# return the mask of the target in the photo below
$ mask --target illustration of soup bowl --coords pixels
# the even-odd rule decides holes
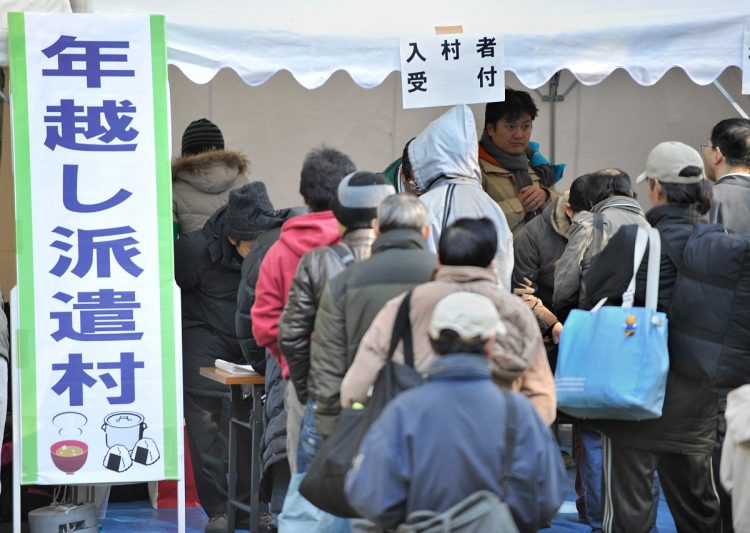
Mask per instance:
[[[56,467],[60,470],[68,474],[72,474],[80,469],[86,463],[88,452],[88,444],[77,440],[63,440],[52,445],[50,449],[52,460]]]

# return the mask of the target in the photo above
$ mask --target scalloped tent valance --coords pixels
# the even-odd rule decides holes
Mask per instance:
[[[378,2],[331,0],[213,0],[90,0],[73,4],[78,9],[96,13],[162,13],[167,17],[168,61],[179,68],[195,83],[206,84],[223,68],[233,69],[248,86],[260,85],[281,70],[288,70],[301,85],[309,89],[321,86],[335,71],[345,70],[358,85],[367,88],[378,86],[391,72],[399,70],[398,34],[431,32],[435,26],[462,25],[466,33],[499,32],[505,36],[505,64],[529,89],[541,86],[560,70],[567,69],[584,85],[598,84],[617,68],[623,68],[639,85],[653,85],[672,67],[681,67],[696,84],[711,84],[727,67],[740,66],[746,19],[750,18],[750,0],[666,0],[658,3],[651,0],[571,0],[553,2],[548,0],[410,0],[382,0]],[[8,0],[21,10],[48,10],[65,3],[58,0]],[[0,36],[0,64],[7,65],[7,39]],[[0,32],[4,31],[5,20],[0,23]]]

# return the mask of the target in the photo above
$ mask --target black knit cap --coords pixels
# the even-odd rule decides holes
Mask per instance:
[[[224,150],[224,139],[221,131],[214,123],[207,119],[201,118],[190,123],[183,134],[182,141],[182,155],[185,156],[197,154],[211,150]]]
[[[225,217],[224,230],[226,236],[231,237],[239,241],[255,240],[261,233],[278,225],[278,219],[267,193],[266,187],[263,182],[252,182],[238,189],[232,190],[230,194]]]

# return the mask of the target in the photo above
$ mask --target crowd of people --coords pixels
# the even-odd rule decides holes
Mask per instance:
[[[554,428],[559,418],[554,375],[566,317],[575,309],[591,309],[606,296],[608,305],[618,305],[631,277],[637,228],[657,228],[662,240],[658,309],[667,312],[679,269],[666,249],[682,253],[696,225],[712,223],[750,239],[750,120],[729,118],[716,124],[701,151],[674,140],[658,144],[650,154],[638,182],[647,181],[651,210],[643,212],[627,173],[612,167],[577,176],[567,192],[555,190],[565,166],[549,164],[530,137],[539,110],[527,92],[506,89],[505,101],[487,104],[480,136],[470,108],[457,105],[428,125],[382,173],[360,171],[346,154],[327,146],[311,150],[303,162],[298,187],[305,206],[279,209],[272,205],[262,181],[248,181],[246,157],[225,149],[221,129],[204,118],[190,124],[183,135],[182,154],[173,164],[176,280],[181,289],[185,420],[198,497],[208,517],[205,533],[227,532],[227,484],[228,390],[199,375],[200,366],[213,366],[216,358],[252,365],[266,379],[261,494],[267,505],[264,526],[284,532],[419,531],[421,521],[460,514],[470,507],[479,518],[474,531],[534,531],[549,526],[570,487]],[[659,497],[662,492],[680,532],[750,531],[750,384],[733,391],[713,389],[674,364],[668,375],[662,416],[649,420],[573,420],[578,516],[596,532],[654,532]],[[300,492],[300,485],[335,432],[343,410],[366,409],[378,376],[385,364],[410,364],[425,381],[390,400],[364,436],[344,482],[346,500],[359,517],[337,516],[313,505]],[[241,440],[238,470],[248,472],[250,446]],[[238,495],[247,498],[249,480],[239,475]],[[642,306],[646,285],[636,284],[634,300]],[[408,333],[400,340],[393,336],[397,326]]]

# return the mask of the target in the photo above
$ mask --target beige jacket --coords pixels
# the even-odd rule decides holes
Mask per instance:
[[[230,192],[248,183],[247,169],[249,164],[245,156],[239,153],[225,150],[213,150],[208,152],[176,158],[172,164],[173,188],[173,220],[179,224],[179,234],[183,235],[202,228],[210,216],[217,210],[228,202]]]
[[[504,388],[519,391],[528,397],[545,423],[552,424],[556,414],[555,384],[543,345],[539,328],[532,312],[520,299],[499,287],[494,272],[484,268],[464,266],[440,266],[436,271],[432,281],[416,287],[413,291],[410,312],[416,369],[423,373],[438,356],[432,349],[427,332],[433,307],[446,295],[459,291],[473,292],[487,296],[496,304],[502,321],[508,326],[508,334],[496,338],[496,347],[490,359],[490,365],[494,380]],[[361,342],[352,365],[347,372],[341,386],[341,404],[346,407],[355,402],[365,402],[372,385],[387,356],[394,321],[404,294],[390,300],[377,315]],[[403,363],[403,349],[400,343],[394,354],[394,361]]]
[[[727,429],[722,452],[720,467],[720,476],[722,484],[727,492],[731,494],[734,531],[745,532],[750,531],[750,385],[745,385],[729,392],[727,399],[726,417]]]
[[[522,205],[518,198],[519,189],[515,182],[514,174],[498,164],[492,162],[482,156],[483,149],[480,144],[480,153],[479,162],[482,178],[482,187],[488,194],[501,207],[510,228],[514,235],[525,226],[525,213]],[[554,189],[541,186],[540,176],[530,167],[528,172],[532,179],[533,186],[538,186],[548,192],[549,196],[545,206],[550,202],[548,201],[558,195]]]

